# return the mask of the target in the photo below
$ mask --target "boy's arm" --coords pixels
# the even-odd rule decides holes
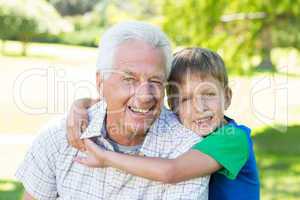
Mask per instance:
[[[35,200],[35,198],[31,196],[28,192],[25,191],[23,198],[23,200]]]
[[[202,176],[208,175],[220,169],[221,167],[216,161],[209,156],[198,151],[191,150],[180,156],[175,159],[166,159],[151,157],[133,156],[109,151],[103,150],[90,140],[85,140],[85,145],[88,152],[88,156],[84,158],[76,158],[76,161],[82,164],[92,167],[104,167],[109,166],[117,168],[125,171],[134,175],[143,177],[149,179],[166,183],[175,183]]]
[[[82,98],[84,99],[79,99],[74,101],[68,113],[67,118],[67,136],[69,144],[74,147],[83,151],[85,150],[84,144],[82,140],[80,138],[81,132],[85,130],[88,125],[88,108],[89,108],[93,105],[99,101],[99,99],[98,99]]]

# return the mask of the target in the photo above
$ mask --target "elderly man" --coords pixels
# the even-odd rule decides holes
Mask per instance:
[[[103,148],[128,154],[137,154],[154,157],[175,158],[190,149],[201,138],[182,126],[177,120],[173,113],[163,107],[164,85],[169,75],[172,57],[170,45],[165,35],[157,28],[151,25],[139,22],[129,22],[116,25],[108,30],[103,36],[101,41],[96,82],[102,100],[89,110],[90,125],[80,138],[90,138],[97,144]],[[46,127],[34,142],[25,159],[15,175],[22,182],[26,190],[25,199],[82,199],[87,200],[130,199],[207,199],[208,187],[208,177],[198,178],[176,184],[164,184],[131,175],[113,168],[89,168],[73,161],[76,156],[85,156],[84,152],[79,151],[68,144],[66,130],[66,120],[62,119]]]

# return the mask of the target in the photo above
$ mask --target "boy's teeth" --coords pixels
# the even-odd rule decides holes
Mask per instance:
[[[143,113],[147,113],[149,110],[137,108],[131,107],[131,109],[135,112]]]
[[[206,117],[206,118],[199,120],[197,120],[197,123],[202,123],[209,120],[210,118],[211,117]]]

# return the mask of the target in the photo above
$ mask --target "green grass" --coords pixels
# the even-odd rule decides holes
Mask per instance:
[[[299,199],[300,193],[299,187],[300,183],[300,148],[299,141],[300,125],[295,125],[287,128],[287,132],[279,132],[271,128],[258,129],[253,139],[254,141],[261,182],[261,195],[263,200],[294,200]]]
[[[23,188],[21,183],[15,181],[9,180],[0,180],[0,200],[19,200],[22,198],[24,189]]]

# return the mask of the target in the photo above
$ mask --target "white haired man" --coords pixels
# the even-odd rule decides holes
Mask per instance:
[[[109,29],[103,36],[99,47],[100,51],[97,67],[96,83],[102,100],[88,110],[90,122],[86,131],[82,134],[81,138],[89,138],[102,147],[109,150],[129,154],[137,154],[154,157],[174,158],[189,150],[201,138],[180,124],[174,114],[163,107],[164,91],[164,86],[170,72],[171,60],[171,48],[167,37],[156,27],[140,22],[124,22],[116,25]],[[83,199],[87,200],[100,199],[201,199],[207,200],[209,176],[198,178],[176,184],[165,184],[138,177],[113,168],[89,168],[74,161],[75,156],[84,156],[86,152],[81,152],[68,144],[65,118],[45,128],[35,141],[26,156],[24,161],[16,173],[17,178],[22,182],[26,190],[25,199]]]

